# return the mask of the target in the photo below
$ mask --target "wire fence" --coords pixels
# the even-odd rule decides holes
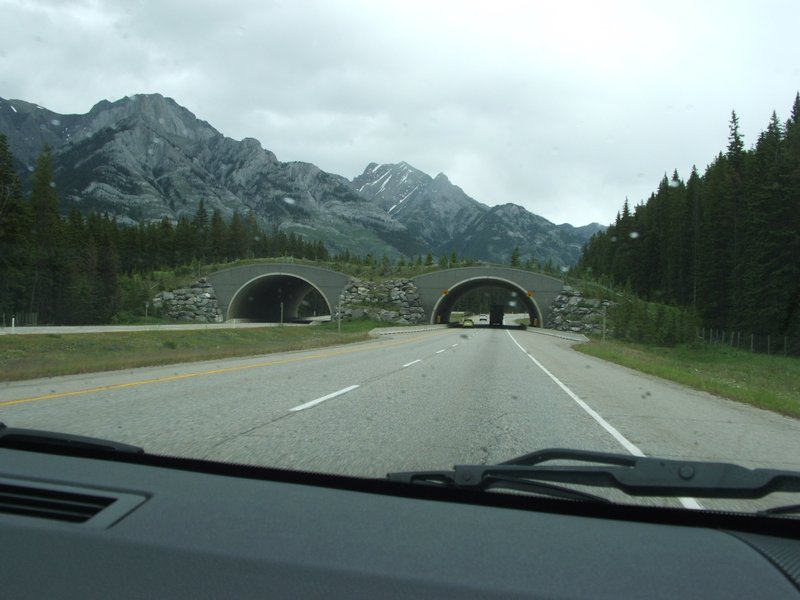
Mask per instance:
[[[755,333],[702,327],[697,329],[697,337],[708,344],[724,345],[756,353],[800,357],[800,337],[756,334]]]

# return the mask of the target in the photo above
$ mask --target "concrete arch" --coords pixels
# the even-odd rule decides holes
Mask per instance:
[[[323,294],[311,281],[297,275],[274,273],[268,273],[253,278],[240,287],[231,299],[225,316],[226,320],[234,319],[239,320],[262,322],[288,322],[296,319],[301,302],[312,289]],[[328,301],[328,314],[332,314],[333,310]]]
[[[413,278],[420,296],[420,301],[430,323],[437,323],[437,314],[440,318],[455,299],[467,291],[467,286],[471,289],[482,286],[497,285],[516,291],[537,326],[542,327],[549,317],[550,306],[563,288],[563,282],[555,277],[514,268],[485,266],[444,269]],[[453,300],[446,300],[452,291],[455,295]]]
[[[446,294],[442,294],[436,302],[431,313],[431,323],[448,323],[452,309],[461,297],[468,292],[483,287],[498,287],[508,289],[512,300],[518,302],[517,311],[507,308],[507,312],[527,312],[529,316],[529,326],[541,326],[543,321],[542,312],[533,296],[529,295],[529,291],[522,288],[519,284],[504,278],[488,276],[486,277],[472,277],[460,282],[449,288]]]
[[[238,319],[266,322],[278,322],[280,318],[280,302],[284,303],[283,312],[284,320],[289,321],[297,316],[297,310],[304,296],[313,289],[319,292],[332,312],[338,304],[340,295],[349,279],[347,275],[324,268],[286,263],[267,263],[226,269],[210,274],[208,278],[213,286],[225,320]]]

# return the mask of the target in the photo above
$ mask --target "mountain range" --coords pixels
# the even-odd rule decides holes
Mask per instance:
[[[352,181],[305,162],[281,162],[252,137],[238,141],[228,138],[170,98],[155,94],[129,96],[113,102],[101,100],[87,114],[63,115],[21,100],[0,100],[0,133],[5,135],[25,185],[45,144],[53,150],[55,182],[64,213],[75,205],[83,212],[91,210],[110,213],[122,224],[194,216],[201,199],[209,210],[218,209],[224,217],[251,211],[263,227],[295,232],[310,240],[322,240],[333,254],[345,250],[361,255],[414,256],[432,251],[435,255],[451,254],[491,262],[507,262],[516,246],[522,259],[531,258],[558,266],[575,264],[587,239],[605,227],[595,223],[582,227],[557,225],[512,203],[491,207],[472,198],[441,173],[433,177],[404,162],[393,164],[371,163]]]

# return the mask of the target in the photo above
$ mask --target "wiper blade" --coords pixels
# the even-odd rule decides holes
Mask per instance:
[[[609,503],[608,499],[601,496],[573,489],[524,478],[494,476],[485,480],[479,485],[461,485],[456,482],[455,471],[425,471],[423,472],[396,472],[387,474],[387,479],[404,483],[425,484],[433,486],[464,488],[473,488],[485,491],[492,489],[508,489],[572,500],[585,500]]]
[[[769,508],[760,511],[756,514],[763,515],[770,515],[793,514],[800,514],[800,504],[791,504],[793,505],[788,505]]]
[[[776,491],[800,492],[800,472],[771,469],[748,469],[735,464],[667,459],[568,449],[554,448],[530,453],[496,465],[456,465],[452,471],[439,471],[392,473],[388,474],[389,479],[409,483],[422,483],[452,487],[483,490],[500,487],[522,486],[529,482],[551,482],[619,489],[631,496],[727,498],[759,498]],[[540,465],[551,460],[565,460],[591,463],[592,466]]]
[[[88,450],[137,454],[143,454],[145,450],[136,446],[108,440],[65,433],[19,428],[10,428],[0,421],[0,447],[19,449],[65,449]]]

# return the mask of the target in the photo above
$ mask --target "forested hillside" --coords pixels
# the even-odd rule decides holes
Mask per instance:
[[[627,200],[608,231],[594,235],[586,245],[577,268],[592,277],[620,286],[629,285],[632,292],[645,299],[695,309],[703,325],[768,334],[800,336],[800,119],[800,97],[798,93],[786,123],[782,123],[775,112],[753,146],[746,150],[735,111],[731,115],[728,148],[714,159],[701,176],[695,167],[686,182],[676,172],[663,178],[657,189],[646,202],[631,208]]]
[[[217,209],[208,213],[202,201],[192,219],[182,217],[175,223],[166,218],[154,223],[125,227],[107,216],[91,212],[83,217],[74,206],[65,219],[59,216],[59,198],[53,179],[53,160],[47,149],[39,157],[33,175],[30,195],[23,194],[5,136],[0,133],[0,311],[4,323],[14,314],[28,322],[64,324],[108,323],[121,310],[138,311],[152,294],[138,275],[181,265],[218,263],[243,258],[278,256],[328,260],[328,251],[322,242],[308,242],[291,233],[273,232],[268,234],[261,230],[250,212],[246,216],[236,213],[226,222]]]

